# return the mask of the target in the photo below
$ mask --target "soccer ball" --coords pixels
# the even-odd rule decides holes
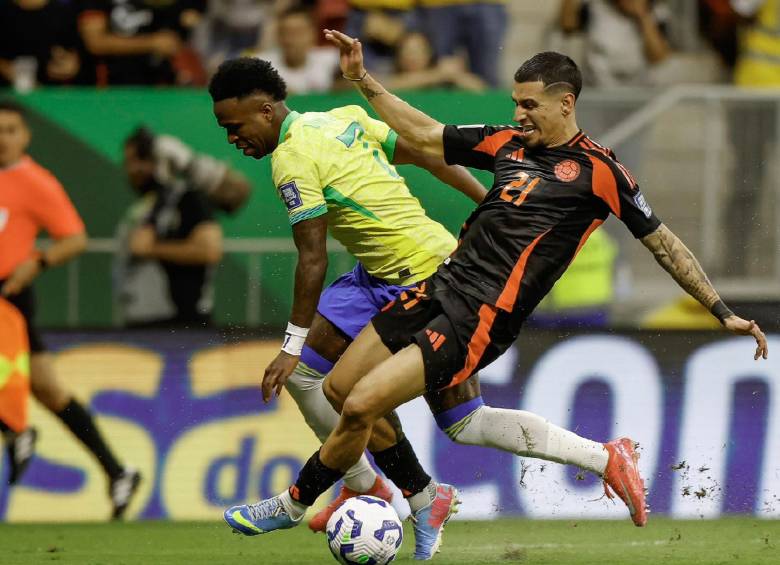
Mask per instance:
[[[379,498],[371,496],[357,496],[347,500],[333,513],[327,524],[326,533],[329,547],[336,560],[343,564],[382,565],[389,563],[395,558],[403,540],[403,531],[401,521],[391,504]]]

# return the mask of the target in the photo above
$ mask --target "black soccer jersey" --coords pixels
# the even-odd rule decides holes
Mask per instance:
[[[510,126],[446,126],[444,132],[444,149],[446,162],[492,171],[495,175],[494,185],[484,200],[468,218],[461,232],[458,247],[439,269],[434,277],[444,280],[450,286],[510,313],[517,329],[566,269],[588,237],[611,213],[618,217],[637,238],[648,235],[660,225],[628,170],[616,160],[615,155],[580,132],[566,144],[549,148],[525,148],[517,128]]]

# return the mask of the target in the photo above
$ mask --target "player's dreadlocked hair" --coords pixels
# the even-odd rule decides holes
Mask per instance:
[[[568,56],[555,52],[540,52],[524,62],[516,72],[514,78],[517,83],[542,81],[545,87],[555,84],[574,94],[575,99],[579,96],[582,86],[582,75],[575,62]]]
[[[286,83],[269,62],[248,56],[222,62],[209,84],[209,92],[214,102],[218,102],[230,98],[242,98],[258,91],[269,95],[276,101],[282,101],[287,97]]]

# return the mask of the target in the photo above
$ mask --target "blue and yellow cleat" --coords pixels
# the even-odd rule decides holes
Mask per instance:
[[[298,525],[301,521],[302,517],[296,520],[292,518],[284,507],[278,495],[255,504],[234,506],[226,510],[223,515],[224,519],[234,532],[249,536],[263,534],[282,529],[288,529]]]
[[[444,527],[453,514],[458,511],[457,506],[461,503],[457,497],[458,493],[456,488],[447,484],[438,484],[435,500],[428,506],[415,512],[411,518],[415,535],[415,545],[414,560],[430,560],[437,553],[442,542],[442,534]]]

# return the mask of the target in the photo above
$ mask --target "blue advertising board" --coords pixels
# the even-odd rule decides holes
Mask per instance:
[[[716,332],[641,332],[562,335],[528,330],[511,350],[481,373],[483,397],[489,405],[531,411],[582,435],[601,441],[627,434],[641,444],[640,468],[646,478],[652,512],[683,518],[713,518],[732,513],[780,518],[780,362],[753,360],[753,341]],[[264,405],[258,387],[263,368],[279,349],[279,342],[218,332],[56,332],[45,335],[61,377],[94,412],[109,442],[124,462],[140,467],[145,479],[128,515],[141,519],[218,519],[224,506],[273,495],[287,486],[318,444],[287,393]],[[539,518],[624,518],[626,509],[605,499],[600,481],[575,469],[480,447],[456,445],[439,431],[424,402],[418,399],[399,409],[403,425],[424,467],[437,479],[456,484],[462,492],[461,518],[481,519],[521,515]],[[37,454],[20,486],[0,489],[0,520],[104,520],[109,514],[106,481],[97,464],[55,419],[32,402],[31,420],[41,433]],[[770,335],[768,348],[776,355],[780,348],[780,335]]]

